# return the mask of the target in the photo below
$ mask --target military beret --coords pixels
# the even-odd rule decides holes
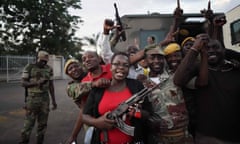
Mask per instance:
[[[171,43],[167,45],[164,50],[164,54],[167,55],[168,55],[175,52],[180,50],[181,49],[179,44],[175,43]]]
[[[184,39],[181,44],[181,47],[183,47],[186,42],[189,41],[193,41],[194,43],[195,40],[196,39],[192,37],[188,37]]]

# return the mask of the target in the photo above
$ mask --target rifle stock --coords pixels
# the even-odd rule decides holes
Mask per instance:
[[[119,15],[118,10],[116,3],[114,3],[115,13],[116,20],[116,24],[120,26],[117,28],[120,33],[120,38],[122,41],[126,41],[126,34],[124,30],[123,23],[122,25],[121,19]]]

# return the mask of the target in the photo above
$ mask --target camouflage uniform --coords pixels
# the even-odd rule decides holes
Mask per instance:
[[[82,99],[84,103],[86,99],[88,94],[92,88],[92,83],[90,82],[81,82],[77,80],[74,81],[70,82],[67,87],[67,92],[68,96],[74,100],[74,101],[79,107],[82,106],[81,101]]]
[[[169,78],[167,78],[161,82],[159,89],[155,89],[152,93],[152,94],[149,98],[153,106],[153,110],[154,112],[150,118],[150,120],[153,125],[154,130],[153,134],[150,139],[154,141],[149,142],[151,143],[164,144],[188,144],[192,143],[192,138],[188,133],[187,129],[188,123],[188,115],[185,104],[181,88],[177,87],[173,82],[173,75],[169,75]]]
[[[52,68],[47,65],[46,64],[43,68],[39,68],[37,65],[33,64],[29,64],[24,68],[22,78],[27,79],[31,82],[32,81],[37,81],[41,79],[47,80],[44,84],[40,86],[36,86],[28,88],[27,93],[28,94],[26,100],[26,116],[24,122],[24,127],[22,130],[22,142],[20,143],[28,143],[29,141],[30,135],[33,128],[36,120],[37,120],[38,124],[37,131],[37,143],[39,144],[43,143],[45,133],[47,128],[47,124],[49,112],[49,106],[50,100],[48,90],[49,92],[49,80],[53,80],[53,72]]]

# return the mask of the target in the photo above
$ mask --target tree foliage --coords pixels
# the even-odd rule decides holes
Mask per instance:
[[[1,9],[0,20],[1,27],[0,34],[0,50],[1,54],[24,55],[34,55],[38,49],[45,50],[52,54],[59,55],[63,55],[64,57],[73,56],[77,55],[80,50],[82,45],[81,40],[74,35],[77,29],[77,24],[82,22],[81,17],[69,13],[69,9],[81,9],[81,0],[1,0],[0,11]]]

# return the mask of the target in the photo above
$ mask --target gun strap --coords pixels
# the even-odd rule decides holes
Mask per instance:
[[[105,144],[109,143],[108,142],[108,135],[107,130],[103,130],[103,141],[100,143]]]
[[[33,64],[29,64],[30,69],[28,70],[29,74],[29,79],[31,79],[32,75]],[[25,95],[24,102],[26,103],[27,102],[28,92],[28,88],[25,87]]]

